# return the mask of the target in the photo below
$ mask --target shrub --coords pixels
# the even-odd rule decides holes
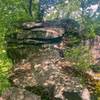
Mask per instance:
[[[69,48],[65,50],[65,56],[67,60],[71,61],[74,67],[80,70],[83,70],[84,71],[89,69],[91,64],[91,58],[89,50],[89,48],[85,46],[81,46],[80,44],[80,46]]]

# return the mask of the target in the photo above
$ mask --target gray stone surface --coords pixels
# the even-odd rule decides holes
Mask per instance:
[[[7,90],[7,91],[3,93],[2,98],[3,99],[0,99],[1,100],[41,100],[41,97],[28,91],[27,91],[24,89],[13,87]]]

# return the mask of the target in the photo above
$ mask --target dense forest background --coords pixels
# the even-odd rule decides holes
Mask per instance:
[[[65,19],[73,19],[79,23],[80,27],[80,29],[78,30],[80,33],[80,38],[75,37],[71,37],[70,39],[73,44],[77,43],[77,41],[84,40],[92,39],[96,37],[96,35],[100,35],[100,1],[98,0],[32,0],[31,6],[30,4],[30,0],[0,0],[0,94],[2,94],[5,90],[11,86],[11,85],[8,79],[9,73],[14,63],[8,56],[7,49],[7,45],[6,36],[7,36],[15,32],[19,33],[23,31],[19,28],[17,27],[21,24],[20,23],[34,21],[38,22],[40,21]],[[88,63],[88,59],[89,59],[87,55],[83,56],[85,50],[86,52],[87,48],[83,49],[83,47],[77,47],[79,48],[73,47],[70,50],[70,52],[65,51],[66,58],[70,59],[73,63],[73,61],[76,62],[76,67],[82,70],[86,70],[86,69],[90,68],[90,64]],[[100,93],[100,84],[97,88],[97,92],[98,90]],[[69,31],[70,33],[74,31],[73,29],[69,29],[72,31]],[[82,50],[84,51],[83,52],[79,52],[82,51]],[[86,58],[87,60],[87,61],[85,60]]]

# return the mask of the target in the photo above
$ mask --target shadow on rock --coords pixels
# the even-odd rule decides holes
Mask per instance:
[[[65,98],[67,98],[69,100],[82,100],[79,93],[75,92],[77,93],[73,92],[64,92],[63,94]]]
[[[42,86],[38,85],[39,86],[29,87],[25,87],[25,89],[29,91],[38,95],[40,95],[42,100],[54,100],[54,86],[50,85],[52,86],[46,87]]]

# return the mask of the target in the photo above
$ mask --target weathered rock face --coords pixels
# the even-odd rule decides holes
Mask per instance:
[[[91,58],[91,62],[90,60],[91,65],[94,65],[90,67],[92,67],[94,72],[100,72],[100,36],[98,35],[96,35],[95,38],[84,40],[86,41],[83,40],[81,41],[82,45],[83,45],[89,48],[89,50],[91,57],[90,55]]]
[[[92,46],[91,51],[93,55],[94,60],[94,64],[100,65],[100,36],[96,36],[96,37],[92,42]]]
[[[25,52],[23,52],[24,50],[20,51],[23,55],[23,53],[27,53],[28,56],[19,60],[14,66],[14,68],[13,68],[10,76],[9,77],[10,81],[11,81],[13,86],[17,86],[17,87],[26,89],[27,90],[40,95],[43,100],[44,98],[44,94],[46,94],[47,93],[49,97],[49,100],[55,100],[58,98],[60,98],[62,100],[68,99],[70,96],[71,95],[75,96],[75,99],[76,97],[80,98],[80,96],[79,95],[82,90],[83,86],[80,83],[80,82],[79,78],[75,77],[72,76],[73,71],[74,71],[70,62],[66,61],[65,59],[60,56],[59,51],[59,47],[62,51],[64,48],[62,48],[64,45],[63,41],[61,44],[48,44],[41,46],[36,49],[36,48],[34,45],[33,48],[37,50],[33,51],[32,50],[34,49],[30,49],[26,47],[25,50]],[[74,98],[71,98],[71,100],[75,100]],[[38,93],[36,91],[42,91]],[[94,46],[93,44],[92,48]],[[42,89],[40,88],[41,86],[42,88]],[[76,100],[79,100],[77,98]]]
[[[60,19],[50,20],[39,22],[35,23],[37,22],[26,22],[21,25],[22,28],[25,29],[33,31],[34,31],[38,30],[36,31],[42,30],[43,31],[44,30],[48,32],[48,29],[49,31],[52,30],[51,33],[49,32],[50,35],[52,32],[53,35],[60,36],[66,32],[69,33],[67,32],[79,33],[80,29],[80,26],[78,22],[73,19],[69,18],[64,18],[66,19]]]
[[[21,62],[16,64],[14,67],[10,76],[10,80],[11,80],[13,85],[19,87],[24,88],[28,90],[29,90],[30,87],[31,89],[30,91],[34,90],[34,87],[37,88],[40,86],[44,88],[43,92],[44,91],[48,91],[48,95],[50,95],[49,99],[52,100],[55,98],[60,98],[62,100],[66,100],[64,99],[68,97],[65,95],[69,94],[66,92],[73,92],[74,95],[74,92],[81,92],[82,88],[82,84],[81,86],[79,78],[71,76],[72,70],[70,70],[71,63],[60,57],[59,54],[58,50],[55,49],[50,46],[48,48],[48,46],[44,49],[40,49],[36,54],[36,52],[32,54],[31,55],[28,59],[21,60]],[[63,69],[64,67],[68,67],[67,71],[64,71]],[[69,69],[69,74],[68,72]],[[73,98],[72,100],[74,100]],[[33,92],[34,94],[34,91]]]
[[[25,90],[25,89],[18,88],[14,87],[11,88],[4,93],[0,99],[1,100],[41,100],[40,96],[37,95]]]
[[[90,94],[87,88],[84,88],[82,94],[81,98],[82,96],[82,100],[90,100]]]

